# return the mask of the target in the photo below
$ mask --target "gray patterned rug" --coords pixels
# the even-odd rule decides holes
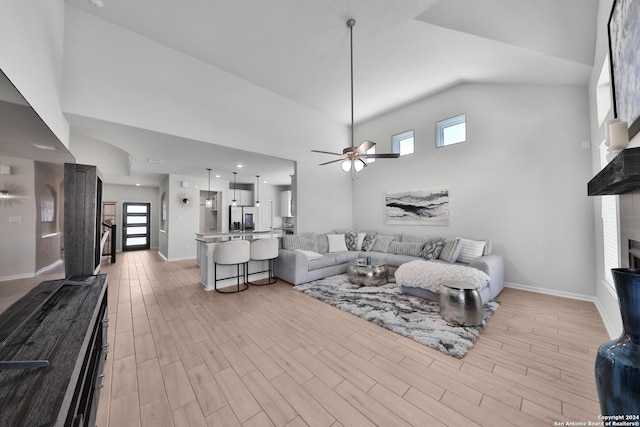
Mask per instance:
[[[343,310],[363,318],[404,336],[458,358],[462,358],[478,338],[481,331],[499,306],[499,302],[491,302],[485,305],[482,323],[479,327],[460,327],[450,325],[440,317],[438,303],[403,294],[394,282],[378,287],[362,287],[349,283],[346,274],[342,274],[295,286],[295,289]]]

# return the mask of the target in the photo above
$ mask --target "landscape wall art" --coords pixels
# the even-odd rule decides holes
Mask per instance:
[[[443,226],[449,224],[449,192],[447,188],[442,188],[435,190],[396,192],[392,193],[388,192],[385,197],[386,211],[386,223],[390,225],[432,225]]]

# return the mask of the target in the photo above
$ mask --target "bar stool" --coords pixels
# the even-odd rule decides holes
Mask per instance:
[[[220,293],[234,293],[243,291],[248,288],[247,279],[247,264],[250,259],[250,245],[249,241],[243,240],[231,240],[231,241],[220,243],[216,245],[213,251],[214,271],[214,289]],[[235,276],[231,276],[217,279],[217,265],[236,265],[237,273]],[[225,290],[217,288],[217,282],[233,278],[237,278],[237,288],[234,290]],[[240,283],[240,277],[243,277],[243,284]],[[242,276],[240,273],[240,266],[242,266]]]
[[[266,238],[264,239],[257,239],[251,242],[250,249],[250,259],[253,261],[263,261],[268,260],[268,269],[266,270],[249,273],[247,274],[250,275],[261,273],[268,272],[267,283],[258,283],[250,282],[247,277],[247,283],[257,286],[261,286],[273,284],[277,282],[277,279],[273,275],[273,259],[277,258],[279,254],[279,243],[277,238]]]

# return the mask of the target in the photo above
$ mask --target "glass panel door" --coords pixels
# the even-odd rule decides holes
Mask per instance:
[[[150,249],[150,203],[123,203],[123,236],[122,251]]]

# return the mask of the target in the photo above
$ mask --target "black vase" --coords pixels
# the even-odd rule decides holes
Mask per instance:
[[[602,415],[635,415],[640,414],[640,269],[630,269],[620,268],[611,270],[618,297],[624,331],[618,339],[602,344],[599,349],[596,360],[595,369],[596,383]]]

